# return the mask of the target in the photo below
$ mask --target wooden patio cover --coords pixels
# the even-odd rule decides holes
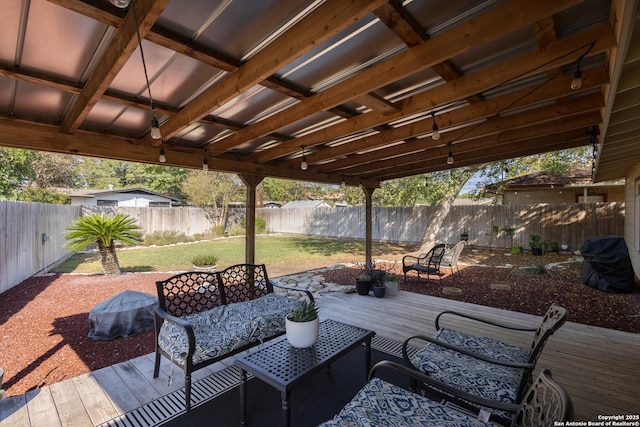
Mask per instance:
[[[157,164],[162,149],[168,166],[201,168],[205,158],[210,169],[238,174],[248,186],[248,207],[255,207],[255,186],[266,176],[336,184],[361,185],[369,198],[380,181],[602,142],[624,62],[635,20],[637,2],[630,0],[417,0],[409,1],[357,0],[136,0],[122,10],[107,0],[14,0],[4,3],[0,21],[0,145],[4,146]],[[161,139],[150,138],[152,106],[160,125]],[[578,66],[583,77],[580,88],[570,88]],[[442,136],[433,140],[434,123]],[[309,168],[301,168],[303,154]],[[450,152],[455,162],[446,162]]]

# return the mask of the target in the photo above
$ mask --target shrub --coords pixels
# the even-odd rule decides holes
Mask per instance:
[[[217,265],[218,259],[218,257],[214,254],[201,254],[195,256],[191,259],[191,263],[196,266],[210,266]]]
[[[255,230],[256,234],[264,234],[268,233],[267,227],[266,225],[266,221],[263,217],[256,216],[255,223]],[[243,218],[241,223],[241,227],[246,230],[246,218]]]
[[[148,234],[144,238],[144,245],[154,245],[161,246],[178,243],[191,241],[194,240],[188,237],[183,233],[175,230],[167,230],[163,231],[158,231]]]

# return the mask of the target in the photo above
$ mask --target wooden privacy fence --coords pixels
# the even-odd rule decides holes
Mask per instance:
[[[492,247],[509,248],[519,246],[529,249],[529,235],[540,235],[545,242],[556,242],[560,245],[566,244],[571,251],[579,250],[585,240],[596,236],[607,235],[624,236],[624,225],[625,207],[624,202],[607,203],[510,205],[482,206],[453,206],[438,235],[438,241],[449,244],[459,242],[461,230],[469,230],[469,244],[481,247]],[[326,236],[350,239],[362,239],[365,235],[365,209],[361,207],[326,208],[258,209],[257,215],[265,219],[269,230],[276,232]],[[435,212],[436,206],[419,207],[377,207],[373,209],[373,240],[406,243],[420,243],[428,218]],[[502,229],[513,228],[513,236]],[[499,227],[500,232],[494,233],[494,225]]]
[[[113,213],[120,213],[128,215],[136,220],[144,235],[160,231],[177,231],[183,233],[187,236],[192,236],[196,234],[204,234],[210,231],[213,226],[213,222],[209,219],[205,210],[200,208],[192,207],[109,207],[83,206],[83,213],[86,215],[96,212]]]
[[[74,219],[81,215],[81,206],[74,206],[19,202],[0,200],[0,293],[5,291],[68,255],[69,251],[63,248],[65,240],[62,234]]]
[[[125,213],[135,218],[145,234],[161,231],[178,231],[188,236],[208,232],[213,225],[203,209],[189,207],[171,208],[116,207],[110,208],[94,208],[5,201],[0,201],[0,293],[10,288],[68,255],[68,251],[63,248],[65,240],[62,234],[73,220],[84,212],[100,211]],[[458,243],[462,229],[469,229],[469,245],[506,248],[521,246],[528,249],[529,235],[540,234],[544,241],[568,245],[570,250],[578,250],[588,238],[604,235],[624,235],[624,202],[608,203],[515,205],[497,206],[453,206],[438,236],[438,241],[450,244]],[[361,207],[336,208],[258,209],[257,215],[265,219],[269,230],[276,232],[324,236],[348,239],[365,239],[365,209]],[[429,216],[433,214],[435,207],[404,207],[396,208],[378,207],[373,209],[373,240],[406,243],[419,243]],[[502,228],[514,228],[513,236],[509,235]],[[501,229],[498,235],[492,231],[495,224]],[[48,236],[43,245],[42,234]]]

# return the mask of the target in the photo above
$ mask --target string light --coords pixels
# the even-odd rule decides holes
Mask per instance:
[[[162,144],[160,149],[159,156],[159,162],[161,163],[165,163],[166,161],[165,153],[164,149],[164,145]]]
[[[132,10],[136,24],[136,33],[139,45],[143,68],[149,99],[150,108],[152,113],[152,118],[151,122],[150,135],[152,139],[158,140],[162,138],[154,104],[151,92],[146,63],[142,43],[136,11],[134,6]],[[111,0],[112,3],[119,7],[123,8],[129,6],[129,0]]]
[[[582,86],[582,73],[580,67],[580,60],[578,60],[577,63],[576,69],[570,86],[572,90],[576,90],[581,88]]]
[[[454,159],[451,147],[451,141],[449,144],[449,150],[447,159],[447,163],[448,165],[452,165],[454,163]]]
[[[204,150],[204,154],[202,166],[202,170],[206,172],[209,170],[207,156],[207,152],[205,151]]]
[[[436,122],[435,116],[435,112],[433,110],[431,113],[433,119],[432,132],[432,138],[435,142],[436,141],[440,139],[440,134],[438,126]]]
[[[110,2],[114,5],[119,8],[124,9],[128,7],[130,3],[130,0],[110,0]]]
[[[308,165],[307,160],[305,154],[305,147],[303,144],[301,147],[302,151],[301,166],[300,166],[303,171],[308,169]]]

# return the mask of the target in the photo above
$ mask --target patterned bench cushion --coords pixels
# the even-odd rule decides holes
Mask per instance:
[[[416,353],[412,359],[412,364],[422,372],[426,373],[435,379],[469,393],[482,397],[507,403],[517,403],[517,393],[522,378],[525,373],[524,369],[514,368],[488,363],[452,350],[447,349],[432,343],[428,343],[425,347]],[[486,409],[500,417],[510,418],[510,414],[493,409]]]
[[[436,333],[435,338],[441,341],[466,349],[475,353],[490,357],[499,360],[510,362],[519,362],[524,363],[528,362],[529,354],[527,350],[492,338],[477,336],[454,330],[443,328]]]
[[[207,360],[221,356],[251,342],[260,341],[285,331],[285,316],[296,308],[300,303],[298,299],[271,293],[254,300],[215,307],[207,311],[181,317],[193,326],[196,343],[196,347],[193,357],[193,363],[197,364]],[[182,365],[188,349],[187,336],[184,329],[172,322],[164,321],[158,339],[159,346]]]
[[[342,410],[331,420],[322,424],[323,427],[338,426],[447,426],[457,427],[490,426],[494,424],[482,422],[465,413],[457,411],[450,406],[443,405],[386,382],[376,377],[371,379]]]

